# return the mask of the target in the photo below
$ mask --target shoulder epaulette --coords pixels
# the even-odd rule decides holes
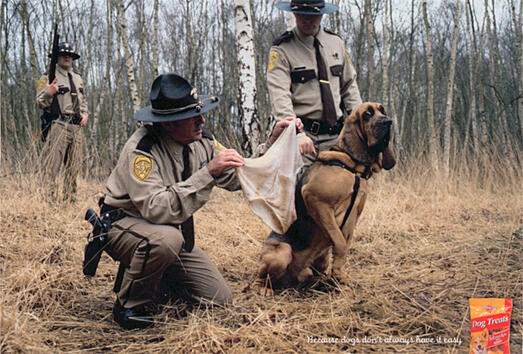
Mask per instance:
[[[337,36],[341,38],[341,36],[335,32],[329,29],[325,28],[324,27],[324,31],[327,33]]]
[[[288,41],[293,38],[294,34],[292,31],[287,31],[273,41],[273,45],[279,45],[284,42]]]
[[[204,128],[202,128],[202,137],[204,137],[211,140],[214,140],[214,138],[212,134],[207,130]]]
[[[147,133],[141,138],[136,147],[136,150],[139,150],[148,153],[150,153],[153,145],[155,144],[157,140],[152,128],[146,127],[147,131]]]

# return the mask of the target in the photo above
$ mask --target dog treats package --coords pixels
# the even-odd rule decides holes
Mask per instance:
[[[512,300],[499,298],[469,298],[471,318],[471,331],[470,354],[487,354],[502,353],[506,354],[510,353],[509,343],[510,325],[510,318],[512,306]]]

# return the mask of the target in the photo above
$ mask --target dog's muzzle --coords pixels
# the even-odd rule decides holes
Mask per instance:
[[[369,147],[370,153],[377,154],[383,151],[387,146],[390,140],[392,121],[391,119],[385,117],[379,121],[376,125],[374,129],[374,135],[377,141],[377,142]]]

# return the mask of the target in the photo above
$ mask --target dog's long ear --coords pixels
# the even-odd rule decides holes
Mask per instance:
[[[363,137],[364,132],[361,131],[359,120],[361,118],[356,116],[360,113],[354,112],[348,117],[343,129],[340,144],[341,149],[346,152],[354,159],[363,164],[371,164],[374,160],[369,152]]]
[[[389,170],[393,168],[395,166],[396,162],[392,147],[392,142],[389,142],[387,146],[382,153],[382,166],[385,170]]]

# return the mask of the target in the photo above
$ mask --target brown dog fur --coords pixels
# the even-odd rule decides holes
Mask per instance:
[[[302,194],[307,211],[312,220],[308,246],[304,249],[294,250],[289,243],[269,238],[265,242],[262,250],[259,274],[259,283],[266,294],[272,292],[268,287],[267,279],[270,279],[271,285],[287,285],[293,281],[304,282],[313,276],[312,268],[322,273],[326,273],[329,265],[330,249],[332,245],[332,275],[340,281],[345,283],[346,279],[343,268],[355,227],[364,207],[368,191],[367,179],[361,178],[359,191],[352,210],[342,230],[339,229],[345,213],[350,203],[356,176],[349,171],[317,161],[311,167],[303,181]],[[366,102],[356,107],[350,116],[346,119],[336,145],[333,150],[319,153],[319,160],[326,161],[337,160],[362,175],[369,167],[375,173],[383,168],[390,169],[395,165],[395,160],[389,140],[391,132],[391,121],[386,117],[382,104]]]

